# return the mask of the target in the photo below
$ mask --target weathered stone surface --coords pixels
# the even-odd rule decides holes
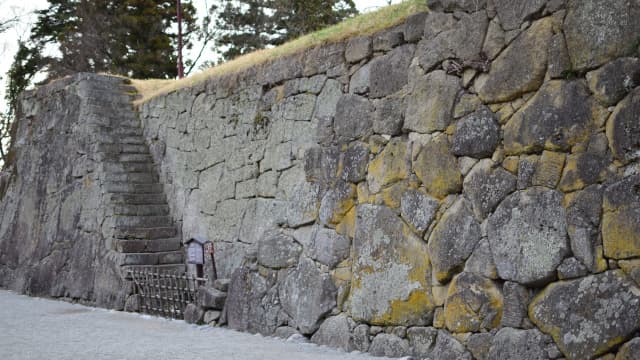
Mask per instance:
[[[407,84],[408,74],[408,69],[412,59],[415,49],[415,45],[409,44],[398,47],[382,57],[375,58],[371,61],[370,78],[370,97],[374,98],[378,98],[386,96],[396,92],[403,88]]]
[[[484,278],[476,274],[464,272],[453,278],[450,284],[445,305],[445,322],[447,327],[450,331],[458,333],[473,332],[478,332],[482,330],[490,330],[497,327],[500,323],[503,309],[503,298],[501,292],[492,280]]]
[[[521,328],[523,324],[523,320],[527,318],[527,311],[530,298],[529,292],[526,287],[514,282],[506,281],[503,286],[503,294],[504,304],[501,322],[500,325],[504,327]]]
[[[479,11],[486,8],[487,3],[486,0],[481,0],[477,1],[471,0],[428,0],[427,4],[430,10],[435,11],[441,11],[452,12],[457,11],[472,12]]]
[[[350,144],[343,156],[340,168],[342,169],[341,178],[346,181],[356,183],[365,180],[370,151],[367,144],[360,142],[356,142]]]
[[[585,276],[588,274],[587,268],[578,260],[574,257],[571,257],[564,260],[558,268],[558,278],[561,280],[577,278]]]
[[[302,258],[295,269],[289,274],[280,288],[279,295],[284,310],[294,321],[297,328],[304,334],[311,334],[319,328],[321,319],[336,306],[336,289],[329,275],[321,272],[311,260]]]
[[[415,173],[425,186],[428,193],[438,198],[444,198],[447,194],[460,192],[462,184],[462,177],[457,165],[457,160],[455,156],[451,154],[446,136],[438,136],[430,141],[422,147],[418,155],[413,162],[412,166]]]
[[[469,360],[473,359],[472,355],[466,350],[463,344],[462,344],[452,336],[443,330],[439,329],[435,347],[433,348],[431,356],[426,358],[430,360]]]
[[[463,198],[461,198],[449,208],[442,217],[434,229],[429,238],[428,249],[434,272],[434,276],[439,282],[443,283],[450,279],[457,271],[461,270],[464,265],[465,260],[469,257],[480,239],[480,226],[474,217],[469,202]]]
[[[279,192],[283,193],[287,205],[286,212],[286,221],[290,227],[297,227],[313,221],[317,218],[319,201],[319,188],[318,184],[311,183],[306,180],[305,172],[302,166],[296,166],[281,173],[278,184]]]
[[[370,344],[370,339],[369,337],[370,329],[369,325],[364,324],[360,324],[354,328],[351,339],[353,346],[357,351],[366,352],[369,350]]]
[[[493,339],[489,353],[487,357],[489,359],[501,360],[520,359],[549,359],[546,349],[550,342],[553,342],[551,338],[536,329],[526,330],[522,330],[506,327],[497,332]]]
[[[481,239],[471,255],[465,263],[464,271],[478,274],[491,279],[496,279],[498,278],[496,266],[493,260],[493,256],[488,242],[486,238]]]
[[[606,64],[600,68],[586,74],[587,83],[590,89],[594,94],[595,98],[604,106],[610,106],[614,105],[624,98],[631,90],[640,84],[640,59],[627,57],[618,59]]]
[[[627,55],[636,50],[633,45],[637,40],[637,35],[640,31],[640,24],[637,20],[640,15],[640,3],[636,0],[613,0],[605,3],[592,0],[570,0],[567,5],[568,10],[564,23],[564,33],[574,70],[583,70],[598,66],[617,57]],[[598,14],[597,18],[594,14]]]
[[[456,125],[456,129],[452,141],[451,151],[454,155],[461,156],[468,156],[476,158],[488,157],[492,155],[500,140],[500,129],[493,113],[487,107],[482,107],[481,109],[461,119]]]
[[[326,225],[332,224],[335,225],[340,223],[349,210],[355,205],[356,195],[356,186],[350,183],[339,181],[327,190],[321,201],[319,212],[319,219],[321,224]]]
[[[548,47],[552,34],[552,21],[549,17],[533,23],[531,27],[519,36],[495,59],[485,80],[480,82],[476,82],[478,93],[482,100],[489,103],[502,102],[512,100],[526,92],[537,90],[542,83],[547,70]]]
[[[606,188],[603,199],[602,236],[604,251],[604,255],[609,258],[620,259],[629,258],[640,255],[640,175],[635,175],[613,184]]]
[[[287,326],[280,326],[282,327],[278,327],[274,333],[275,337],[287,340],[288,339],[292,336],[301,336],[301,334],[294,328]]]
[[[388,97],[376,101],[376,109],[373,124],[374,133],[388,135],[398,135],[401,133],[404,121],[405,106],[404,102],[404,98],[398,97]]]
[[[265,267],[276,268],[283,268],[293,266],[297,263],[299,257],[302,251],[302,247],[296,242],[294,238],[282,232],[276,230],[274,231],[269,231],[259,240],[258,247],[258,262]]]
[[[378,325],[417,325],[426,324],[431,321],[434,308],[430,292],[430,267],[425,243],[411,232],[391,209],[383,206],[369,205],[358,205],[357,210],[356,230],[353,245],[354,258],[352,270],[353,276],[350,297],[350,314],[356,320]]]
[[[428,228],[434,218],[439,207],[439,203],[436,199],[425,194],[420,191],[419,190],[406,190],[402,195],[401,200],[401,217],[419,233],[424,233]]]
[[[515,190],[517,181],[516,177],[501,167],[496,165],[493,161],[486,159],[476,164],[464,180],[463,187],[463,193],[469,200],[477,217],[483,219],[491,213],[505,197]]]
[[[472,14],[456,13],[454,17],[450,14],[444,14],[436,12],[430,12],[426,20],[424,39],[417,44],[416,55],[419,65],[426,71],[431,71],[444,60],[455,58],[462,60],[475,60],[479,58],[488,25],[488,20],[485,11],[479,11]]]
[[[565,78],[571,74],[571,60],[569,56],[564,35],[561,33],[556,33],[551,39],[551,43],[549,46],[549,58],[548,73],[550,77],[554,79]]]
[[[640,158],[640,142],[637,140],[640,139],[640,122],[637,121],[637,114],[640,113],[640,88],[637,88],[618,104],[607,123],[606,130],[607,137],[609,140],[609,145],[613,154],[616,159],[626,163]]]
[[[368,62],[357,70],[351,77],[349,84],[349,93],[354,94],[362,95],[366,95],[369,91],[370,87],[371,62]]]
[[[373,36],[373,50],[377,52],[382,51],[390,51],[395,47],[400,45],[404,42],[403,33],[402,29],[398,27],[393,27],[389,29],[381,31],[381,32]]]
[[[216,310],[208,310],[210,311],[206,311],[203,318],[203,322],[206,324],[215,324],[215,322],[219,320],[221,315],[221,312]]]
[[[370,353],[374,356],[399,357],[407,355],[410,353],[409,345],[408,341],[397,336],[391,334],[381,333],[376,336],[371,343],[369,350]]]
[[[548,1],[546,0],[515,1],[509,0],[494,0],[493,2],[503,29],[508,31],[520,28],[520,25],[526,20],[528,20],[537,13],[540,13]]]
[[[619,349],[618,353],[615,358],[615,360],[632,360],[637,357],[640,352],[640,338],[637,337],[627,342]]]
[[[620,269],[579,279],[554,283],[545,288],[532,302],[529,307],[529,318],[544,332],[551,335],[565,356],[570,359],[591,358],[605,353],[613,347],[622,342],[640,328],[640,290]],[[566,315],[570,310],[570,316]]]
[[[316,101],[316,96],[312,94],[300,94],[287,98],[284,103],[284,118],[288,120],[303,121],[309,121],[311,118],[315,107]]]
[[[352,341],[349,323],[346,315],[342,314],[341,315],[330,317],[324,321],[316,333],[311,338],[311,342],[321,345],[325,345],[341,349],[347,352],[355,351],[355,347]]]
[[[317,118],[331,118],[335,116],[338,102],[342,97],[342,85],[336,80],[328,79],[317,99],[314,115]]]
[[[567,156],[562,176],[559,186],[560,190],[568,192],[580,190],[588,186],[605,180],[608,173],[607,168],[611,161],[610,157],[607,153],[593,152],[587,152],[583,153],[571,154]]]
[[[406,141],[400,138],[394,138],[389,142],[381,153],[373,160],[369,163],[367,179],[371,193],[377,193],[381,191],[383,187],[407,178],[409,174],[408,149],[408,145]]]
[[[438,330],[432,327],[412,327],[407,330],[407,338],[409,341],[410,346],[412,350],[412,355],[418,357],[426,357],[430,355],[435,344],[438,334]]]
[[[407,42],[415,42],[421,39],[423,35],[425,27],[425,20],[427,16],[427,12],[420,12],[410,16],[405,20],[404,27],[404,40]]]
[[[194,304],[188,304],[185,309],[184,312],[184,319],[186,323],[191,324],[201,324],[203,321],[204,314],[204,310]]]
[[[196,301],[197,305],[206,310],[210,309],[219,310],[223,310],[224,305],[228,294],[212,287],[204,286],[198,289]]]
[[[373,116],[374,109],[370,101],[366,98],[355,95],[343,95],[337,103],[334,125],[335,132],[339,141],[346,142],[365,137],[372,132]]]
[[[422,78],[416,80],[412,87],[411,92],[407,99],[407,105],[405,117],[404,129],[422,133],[429,133],[440,130],[444,130],[450,123],[452,119],[452,111],[456,96],[461,89],[460,81],[457,77],[448,75],[443,71],[439,70],[428,74]]]
[[[367,58],[372,55],[372,50],[371,37],[367,36],[362,36],[350,39],[347,44],[345,51],[345,57],[347,62],[354,63]]]
[[[314,237],[311,245],[308,251],[311,258],[333,269],[338,264],[349,256],[351,244],[349,238],[339,234],[331,229],[322,228],[317,231]]]
[[[555,275],[555,270],[569,251],[567,236],[567,227],[564,209],[561,205],[562,198],[561,194],[555,191],[537,187],[523,191],[519,191],[507,197],[498,207],[488,220],[488,238],[499,276],[504,279],[527,285],[541,283],[551,280]]]
[[[466,345],[468,349],[476,360],[487,360],[493,338],[493,335],[489,333],[479,333],[477,334],[473,334],[470,336]]]
[[[531,181],[533,186],[544,186],[550,188],[556,188],[560,180],[562,175],[566,157],[564,153],[549,151],[544,151],[538,160],[536,168]]]
[[[587,89],[583,81],[577,80],[575,81],[551,81],[544,84],[534,97],[514,114],[504,129],[504,142],[506,154],[516,154],[543,150],[566,150],[585,138],[593,122],[591,110],[592,102]]]
[[[602,187],[594,185],[567,198],[567,217],[568,233],[572,250],[574,256],[592,272],[598,272],[606,269],[606,263],[602,265],[602,258],[599,265],[598,257],[602,255],[602,246],[597,246],[600,231],[599,227],[602,213]]]

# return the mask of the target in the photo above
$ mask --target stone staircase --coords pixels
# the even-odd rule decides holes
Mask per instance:
[[[168,271],[181,272],[185,271],[182,243],[175,224],[170,214],[164,191],[143,134],[140,122],[132,107],[132,94],[135,89],[120,82],[120,86],[110,91],[118,90],[120,94],[112,94],[95,106],[106,106],[112,110],[105,115],[111,126],[100,126],[96,152],[101,162],[104,176],[103,187],[112,209],[113,249],[121,254],[119,262],[124,271],[145,267],[154,266]]]

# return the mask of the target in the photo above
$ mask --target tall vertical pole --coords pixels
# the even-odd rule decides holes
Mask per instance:
[[[177,63],[178,69],[178,78],[184,78],[184,69],[182,51],[183,51],[182,24],[182,13],[181,0],[177,0],[177,10],[178,32],[178,65]]]

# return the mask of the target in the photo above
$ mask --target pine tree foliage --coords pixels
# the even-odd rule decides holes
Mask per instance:
[[[222,34],[217,40],[217,45],[221,50],[222,56],[226,60],[263,48],[280,45],[288,41],[330,25],[335,24],[358,13],[353,0],[330,0],[326,1],[314,0],[223,0],[220,7],[212,7],[211,11],[218,10],[218,19],[216,25]]]

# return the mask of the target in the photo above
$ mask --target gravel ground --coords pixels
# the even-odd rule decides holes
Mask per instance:
[[[225,329],[190,325],[180,321],[94,308],[63,302],[24,296],[0,289],[0,360],[49,359],[53,360],[64,359],[138,359],[277,360],[365,360],[382,359],[356,353],[347,353],[317,345],[264,337]]]

